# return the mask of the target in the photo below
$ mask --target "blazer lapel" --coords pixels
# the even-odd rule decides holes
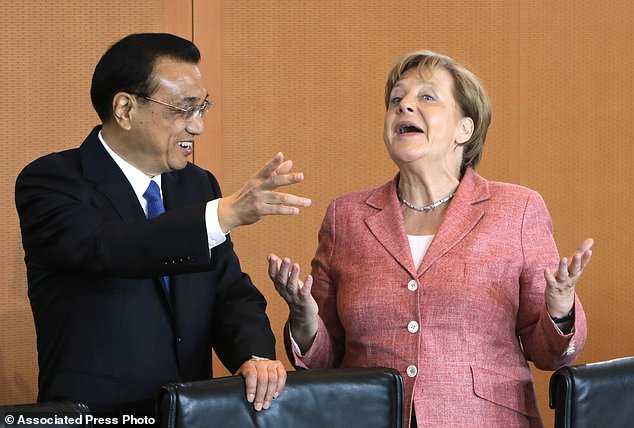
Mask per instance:
[[[419,268],[419,275],[428,270],[433,264],[466,236],[476,225],[484,215],[484,209],[478,203],[489,198],[489,193],[487,181],[478,175],[469,166],[464,176],[439,228]]]
[[[380,187],[373,191],[366,201],[367,204],[379,210],[378,212],[367,217],[365,222],[370,231],[394,259],[414,278],[418,275],[414,267],[413,262],[406,232],[404,228],[404,221],[396,193],[396,183],[398,179],[398,174],[395,179]]]

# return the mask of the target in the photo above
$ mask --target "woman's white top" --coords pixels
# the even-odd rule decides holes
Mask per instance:
[[[431,243],[433,239],[434,235],[408,235],[409,244],[415,268],[418,269],[428,248]]]

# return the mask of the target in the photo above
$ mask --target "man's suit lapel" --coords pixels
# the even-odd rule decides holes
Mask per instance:
[[[80,147],[80,153],[84,177],[89,181],[95,183],[95,188],[109,200],[122,218],[123,219],[145,218],[145,215],[133,189],[124,174],[112,158],[107,152],[99,140],[98,133],[101,127],[99,126],[94,128],[91,133]]]
[[[396,185],[398,178],[375,190],[366,200],[367,204],[380,211],[367,217],[365,222],[370,231],[396,261],[414,278],[424,273],[440,258],[465,237],[476,225],[484,214],[484,209],[477,203],[489,198],[489,194],[487,181],[476,174],[472,169],[468,168],[439,228],[417,272],[414,268],[399,201],[396,192]]]
[[[468,168],[465,174],[438,230],[419,268],[419,275],[424,273],[438,260],[470,233],[485,213],[483,207],[477,203],[489,198],[489,194],[487,181],[476,174],[472,169]]]
[[[80,147],[80,153],[84,177],[95,184],[95,189],[109,200],[123,220],[140,219],[146,218],[144,212],[132,187],[123,172],[104,148],[98,137],[101,127],[97,126],[93,130]],[[160,293],[166,310],[172,315],[172,309],[166,286],[162,278],[155,279],[157,289]]]
[[[193,204],[195,201],[189,200],[190,196],[188,193],[188,187],[179,185],[179,176],[178,172],[163,173],[161,179],[162,183],[163,201],[166,210],[185,207]]]

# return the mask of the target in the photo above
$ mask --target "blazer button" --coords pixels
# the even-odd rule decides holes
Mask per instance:
[[[416,333],[419,329],[419,324],[415,321],[411,321],[408,325],[407,327],[409,332],[412,333]]]
[[[418,287],[418,284],[416,280],[410,280],[407,285],[407,288],[411,291],[416,291]]]
[[[177,344],[180,344],[182,342],[182,338],[181,337],[177,337],[176,340]]]
[[[415,377],[417,374],[417,368],[415,365],[411,365],[407,367],[406,372],[407,376],[411,378]]]

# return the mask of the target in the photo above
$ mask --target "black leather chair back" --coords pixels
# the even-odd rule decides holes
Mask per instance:
[[[67,428],[93,428],[93,423],[85,417],[91,413],[88,407],[80,403],[64,402],[46,402],[40,403],[5,405],[0,406],[0,428],[7,428],[31,426],[41,428],[46,427]]]
[[[159,400],[159,426],[167,428],[211,428],[215,427],[254,428],[403,428],[403,381],[397,370],[382,368],[358,368],[297,371],[289,372],[285,389],[268,410],[254,411],[253,404],[246,402],[244,379],[238,376],[226,377],[207,381],[173,384],[163,387]]]
[[[555,428],[586,428],[608,427],[612,428],[629,427],[634,427],[634,357],[627,357],[609,361],[562,367],[551,376],[550,383],[550,408],[555,409]]]

